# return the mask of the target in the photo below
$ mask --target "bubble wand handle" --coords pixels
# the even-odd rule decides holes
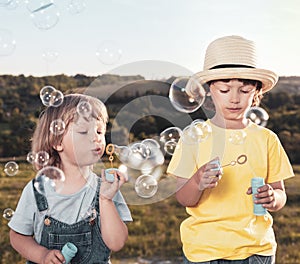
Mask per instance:
[[[61,252],[63,255],[65,259],[65,264],[68,264],[76,254],[78,250],[76,246],[72,243],[71,242],[67,242],[63,247]]]

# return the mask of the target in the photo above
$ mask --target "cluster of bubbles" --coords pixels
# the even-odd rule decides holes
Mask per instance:
[[[159,138],[155,139],[146,139],[140,142],[136,142],[132,143],[127,146],[121,146],[115,145],[115,153],[119,160],[121,161],[122,165],[135,170],[139,170],[141,173],[134,182],[135,191],[137,195],[143,198],[151,198],[158,192],[158,182],[162,174],[161,164],[162,166],[165,161],[165,155],[169,155],[172,156],[178,147],[179,140],[183,141],[187,144],[193,144],[204,141],[209,138],[211,132],[211,128],[207,123],[199,119],[194,121],[183,130],[177,127],[171,127],[167,128],[161,132]]]
[[[40,98],[44,106],[50,106],[57,107],[61,105],[64,99],[64,96],[62,92],[54,88],[53,86],[47,85],[48,86],[44,86],[40,91]]]

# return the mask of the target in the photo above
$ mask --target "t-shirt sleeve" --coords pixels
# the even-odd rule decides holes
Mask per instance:
[[[171,159],[167,169],[167,173],[170,174],[174,175],[178,177],[187,178],[191,178],[197,170],[196,166],[197,154],[197,149],[195,149],[199,146],[196,144],[192,145],[190,144],[186,144],[181,140],[179,140],[174,153]]]
[[[113,201],[116,207],[121,219],[125,222],[129,222],[133,221],[130,211],[127,205],[123,196],[119,190],[114,197],[113,200]]]
[[[26,235],[33,235],[34,231],[34,220],[36,209],[36,204],[33,191],[32,182],[29,182],[25,187],[22,192],[21,196],[14,214],[8,225],[11,229],[21,234]]]
[[[271,183],[274,182],[280,181],[294,176],[294,173],[291,164],[287,155],[278,137],[275,133],[271,133],[270,135],[268,145],[269,143],[268,160],[268,177],[267,182]]]

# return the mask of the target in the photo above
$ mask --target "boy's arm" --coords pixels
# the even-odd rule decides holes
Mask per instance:
[[[100,196],[99,200],[101,211],[100,209],[101,229],[101,233],[104,241],[107,246],[113,251],[118,251],[123,248],[128,237],[128,230],[126,225],[120,217],[113,201],[102,196]]]
[[[197,205],[202,194],[204,189],[210,188],[214,188],[217,186],[218,182],[221,177],[221,171],[215,169],[219,168],[218,165],[209,162],[200,167],[190,179],[180,178],[182,177],[177,177],[177,185],[176,198],[180,204],[186,207],[193,207]]]
[[[49,263],[61,264],[64,260],[63,256],[59,250],[49,250],[46,248],[40,245],[36,242],[32,236],[24,235],[21,234],[14,231],[15,230],[10,230],[10,242],[13,248],[18,252],[26,259],[36,263],[46,264]]]

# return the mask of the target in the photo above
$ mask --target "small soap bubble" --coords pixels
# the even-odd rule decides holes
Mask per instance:
[[[40,98],[44,106],[50,106],[51,102],[51,95],[56,89],[52,86],[44,86],[40,91]]]
[[[117,63],[120,59],[122,55],[122,51],[118,44],[114,41],[106,40],[107,41],[103,41],[98,47],[96,51],[96,56],[100,62],[106,65],[111,65]]]
[[[36,153],[34,152],[29,152],[27,155],[26,159],[27,161],[28,162],[32,164],[36,161]]]
[[[230,135],[229,136],[229,142],[235,145],[240,145],[244,144],[244,143],[246,139],[247,134],[246,133],[244,130],[235,130],[237,131],[232,131]]]
[[[268,114],[263,108],[255,106],[256,107],[251,107],[246,113],[246,117],[250,119],[250,120],[256,124],[261,126],[264,127],[266,126],[269,118],[269,116]]]
[[[174,152],[176,148],[178,142],[182,134],[182,130],[180,128],[176,127],[170,127],[161,132],[160,135],[160,142],[162,142],[164,149],[169,155],[173,155]]]
[[[155,154],[156,154],[159,149],[160,151],[160,146],[158,142],[156,140],[152,139],[146,139],[142,141],[141,144],[145,145],[147,149],[147,154],[149,158],[153,156],[155,156]]]
[[[150,175],[144,174],[146,175],[142,175],[137,178],[135,184],[135,190],[138,196],[139,196],[143,198],[149,198],[153,197],[156,193],[158,189],[158,183],[156,179],[151,175]]]
[[[41,167],[46,166],[48,164],[49,160],[49,154],[45,151],[39,151],[38,153],[37,151],[36,158],[35,162]]]
[[[0,0],[0,7],[5,7],[9,5],[12,1],[13,0]]]
[[[19,168],[18,164],[14,161],[10,161],[6,163],[4,167],[4,171],[6,174],[6,175],[10,176],[14,176],[18,173],[19,169]]]
[[[10,0],[9,4],[8,4],[4,7],[8,10],[14,10],[19,6],[20,2],[19,0]],[[0,5],[1,7],[1,3]]]
[[[55,89],[51,94],[50,96],[50,100],[49,105],[54,107],[58,107],[59,106],[63,103],[64,97],[62,92],[58,90]]]
[[[114,152],[118,158],[119,158],[122,163],[126,163],[128,160],[128,158],[131,153],[131,151],[129,147],[128,146],[124,146],[114,145],[115,149],[115,152]]]
[[[36,175],[34,185],[37,191],[42,194],[45,195],[50,192],[62,193],[61,192],[64,186],[65,176],[63,172],[63,171],[56,167],[51,166],[47,166],[38,171]]]
[[[83,12],[86,7],[86,4],[84,0],[71,0],[69,3],[67,10],[69,11],[69,13],[73,15],[78,14],[82,12]]]
[[[54,135],[56,136],[61,135],[65,132],[65,126],[66,128],[65,122],[61,119],[55,119],[57,120],[53,120],[50,125],[50,132]]]
[[[31,11],[31,18],[33,22],[36,27],[42,30],[47,30],[53,27],[58,23],[60,14],[59,15],[58,9],[55,4],[51,1],[40,1],[41,5],[35,9]]]
[[[6,208],[5,210],[4,208],[3,214],[3,218],[4,218],[9,221],[10,219],[11,221],[11,217],[12,218],[14,214],[14,210],[10,208]]]
[[[81,116],[85,118],[90,118],[92,112],[92,108],[91,104],[87,101],[86,101],[82,100],[84,101],[80,101],[77,106],[77,113]]]
[[[45,51],[44,51],[42,55],[42,57],[46,62],[51,63],[55,62],[57,59],[59,55],[58,52],[49,50]]]
[[[13,35],[10,31],[6,29],[0,28],[0,56],[6,56],[11,55],[14,51],[16,46],[16,42],[14,39]]]
[[[164,145],[164,149],[169,155],[173,155],[177,147],[177,144],[179,143],[172,141],[167,141]]]
[[[203,103],[205,98],[205,91],[201,84],[193,78],[189,77],[182,77],[175,79],[171,85],[169,92],[169,97],[170,101],[176,110],[186,113],[191,113],[199,109]]]

